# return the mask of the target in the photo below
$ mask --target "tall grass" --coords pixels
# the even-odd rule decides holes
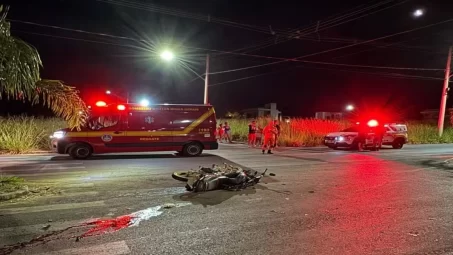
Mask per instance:
[[[315,119],[306,119],[294,118],[289,123],[283,122],[280,123],[281,127],[281,134],[278,142],[280,146],[314,146],[321,145],[324,137],[327,133],[340,131],[350,126],[351,124],[345,121],[335,121]],[[437,130],[437,126],[428,124],[423,124],[415,122],[407,122],[408,130],[409,143],[418,144],[453,143],[453,128],[449,127],[445,128],[443,136],[439,138]],[[227,120],[217,120],[223,123],[226,121],[230,124],[234,141],[247,141],[249,120],[243,119],[229,119]],[[265,119],[258,119],[258,127],[264,127],[268,121]]]
[[[288,122],[280,122],[281,130],[281,134],[278,142],[280,146],[313,146],[320,145],[324,137],[327,133],[338,131],[344,129],[350,125],[346,122],[342,121],[336,121],[313,119],[307,119],[295,118]],[[233,138],[233,140],[240,141],[246,141],[248,136],[248,130],[249,120],[243,119],[229,119],[227,120],[220,120],[217,122],[227,122],[230,124]],[[258,127],[262,128],[267,125],[268,120],[264,118],[261,118],[257,120]]]
[[[11,154],[27,153],[39,150],[50,150],[50,144],[49,135],[52,134],[55,130],[66,126],[65,122],[56,118],[38,118],[22,116],[14,117],[0,118],[0,153],[13,153]]]
[[[66,127],[66,123],[60,119],[54,118],[37,118],[22,116],[14,117],[0,118],[0,153],[11,153],[16,154],[23,153],[27,153],[39,150],[50,150],[50,144],[49,135],[58,129]],[[328,133],[332,132],[339,131],[351,125],[348,122],[313,119],[304,119],[294,118],[289,123],[281,122],[281,135],[278,142],[280,146],[314,146],[322,144],[323,137]],[[409,122],[408,129],[409,143],[416,144],[453,143],[453,128],[446,126],[443,136],[439,138],[437,132],[437,127],[434,125]],[[226,120],[217,120],[223,122],[228,121],[231,127],[233,139],[237,141],[246,141],[248,134],[248,127],[249,121],[244,119],[230,119]],[[262,128],[266,125],[267,119],[258,119],[258,126]]]

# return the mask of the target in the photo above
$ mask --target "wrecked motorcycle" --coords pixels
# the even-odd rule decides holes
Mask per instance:
[[[229,190],[241,190],[253,186],[259,182],[267,171],[267,169],[259,175],[257,171],[248,170],[244,170],[241,168],[224,164],[224,168],[215,165],[211,168],[200,167],[198,171],[182,171],[173,173],[172,177],[177,180],[186,182],[186,190],[194,192],[202,192],[220,189]]]

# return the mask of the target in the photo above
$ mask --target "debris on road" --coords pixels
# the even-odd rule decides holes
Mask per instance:
[[[167,209],[175,207],[176,205],[172,203],[166,203],[168,204],[164,204],[163,207],[163,208]]]
[[[195,170],[174,172],[172,175],[173,178],[180,181],[186,182],[186,188],[188,191],[199,192],[223,189],[230,190],[241,190],[253,186],[258,183],[265,174],[267,169],[261,174],[259,176],[257,171],[245,170],[239,167],[225,164],[221,167],[214,164],[211,168],[201,167],[196,171]]]
[[[268,175],[272,176],[276,176],[276,174],[275,173],[271,173]]]

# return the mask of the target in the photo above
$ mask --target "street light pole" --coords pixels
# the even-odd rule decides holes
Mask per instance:
[[[206,56],[206,68],[205,79],[204,96],[204,104],[207,105],[208,103],[208,90],[209,80],[209,76],[210,58],[208,53]]]
[[[438,131],[439,137],[441,137],[443,133],[445,116],[446,112],[446,103],[447,99],[448,89],[450,74],[451,59],[452,53],[452,47],[450,46],[448,54],[447,63],[445,73],[445,78],[441,97],[441,101],[439,113],[438,124]]]

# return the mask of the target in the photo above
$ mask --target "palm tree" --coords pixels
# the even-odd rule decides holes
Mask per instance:
[[[19,99],[30,102],[33,104],[41,103],[51,109],[57,116],[61,117],[68,122],[69,127],[76,128],[85,123],[88,108],[79,95],[79,91],[72,87],[66,85],[62,82],[57,80],[46,80],[40,78],[40,70],[42,63],[39,54],[35,48],[27,43],[19,39],[12,36],[10,32],[10,23],[6,19],[9,7],[4,8],[0,4],[0,99],[4,98],[9,99]]]

